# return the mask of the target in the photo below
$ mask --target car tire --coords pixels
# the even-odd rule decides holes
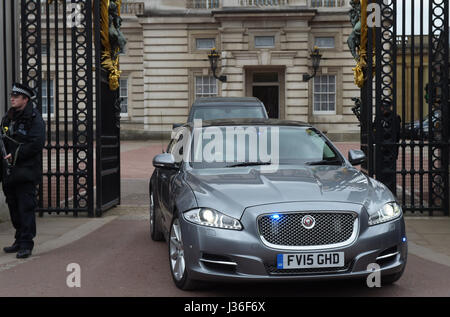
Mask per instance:
[[[406,266],[407,258],[405,258],[405,262],[401,271],[400,272],[384,276],[381,277],[381,281],[382,285],[389,285],[393,284],[399,280],[402,276],[405,270]]]
[[[385,276],[382,276],[381,281],[382,281],[382,285],[385,286],[393,284],[399,280],[403,274],[404,271],[402,269],[402,271],[398,273]]]
[[[184,253],[184,248],[183,241],[179,219],[175,216],[170,227],[169,242],[169,253],[169,264],[171,272],[172,277],[175,284],[179,289],[184,290],[192,290],[197,288],[197,283],[190,278],[189,273],[186,267],[186,263]]]
[[[157,210],[156,205],[154,200],[154,196],[152,190],[150,190],[150,202],[149,213],[150,217],[149,221],[150,227],[150,235],[152,240],[155,241],[162,241],[164,240],[164,236],[162,231],[160,222],[157,216]]]

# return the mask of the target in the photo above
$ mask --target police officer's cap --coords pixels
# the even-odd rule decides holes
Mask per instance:
[[[18,83],[14,83],[11,91],[11,95],[15,95],[15,96],[19,95],[23,95],[31,99],[33,99],[35,95],[32,89],[27,86],[23,84]]]

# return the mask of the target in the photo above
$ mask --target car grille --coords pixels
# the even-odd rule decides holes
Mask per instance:
[[[342,212],[300,212],[298,213],[289,213],[279,214],[279,219],[273,219],[271,215],[262,215],[258,220],[259,233],[264,243],[271,247],[289,248],[298,247],[336,247],[336,245],[351,243],[352,238],[356,238],[356,231],[355,221],[357,221],[357,214],[349,212],[344,213]],[[312,216],[315,220],[315,226],[311,229],[307,229],[302,226],[302,218],[307,215]]]
[[[276,265],[264,265],[269,275],[312,275],[329,274],[342,273],[349,272],[352,265],[348,264],[343,267],[339,268],[316,268],[294,269],[278,269]]]

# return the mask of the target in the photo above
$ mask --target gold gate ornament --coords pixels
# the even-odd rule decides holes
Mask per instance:
[[[120,26],[122,20],[120,16],[121,10],[122,0],[100,0],[100,10],[101,20],[100,31],[101,43],[103,48],[102,55],[102,61],[101,63],[104,68],[109,71],[109,88],[114,91],[119,88],[119,81],[121,72],[119,68],[119,54],[123,52],[126,41],[120,30]],[[116,37],[116,41],[112,41],[112,35]]]

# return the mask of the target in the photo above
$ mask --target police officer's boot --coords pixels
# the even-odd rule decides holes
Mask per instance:
[[[16,258],[21,259],[28,258],[30,255],[31,257],[32,251],[29,249],[21,249],[23,250],[19,250],[16,256]]]
[[[14,243],[13,245],[8,247],[4,247],[3,250],[6,253],[14,253],[18,252],[20,248],[19,249],[19,244]]]

